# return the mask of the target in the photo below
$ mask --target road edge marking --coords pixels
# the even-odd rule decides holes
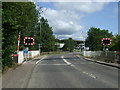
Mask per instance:
[[[47,57],[48,56],[45,56],[38,61],[35,63],[37,64]]]
[[[105,63],[107,62],[98,61],[88,58],[84,57],[82,58],[86,60],[92,62],[95,64],[103,66],[108,68],[115,69],[119,69],[120,67],[108,64]],[[78,58],[81,58],[80,56],[76,55]]]

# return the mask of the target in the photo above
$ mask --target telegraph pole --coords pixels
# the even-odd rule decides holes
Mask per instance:
[[[41,53],[41,21],[40,23],[40,40],[39,49],[39,54],[40,52],[39,56]]]
[[[39,11],[39,15],[38,19],[39,17],[40,27],[40,44],[38,44],[39,48],[39,52],[41,53],[41,45],[42,47],[41,40],[41,22],[40,21],[41,17],[41,13],[42,13],[47,10],[46,8],[44,11],[41,9],[43,7],[39,7],[39,4],[37,10]],[[36,4],[36,1],[33,3]]]

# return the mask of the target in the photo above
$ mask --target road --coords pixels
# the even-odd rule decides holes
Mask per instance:
[[[41,59],[31,61],[31,63],[33,63],[29,69],[30,70],[31,68],[31,71],[27,71],[30,73],[23,76],[22,72],[24,72],[25,71],[21,71],[21,75],[20,73],[15,76],[16,73],[14,73],[14,77],[15,75],[14,79],[11,79],[11,80],[16,80],[15,77],[21,77],[22,74],[21,84],[19,82],[19,79],[18,81],[18,82],[14,83],[14,81],[10,84],[10,80],[7,80],[6,77],[7,79],[10,75],[3,76],[3,88],[41,88],[118,88],[118,69],[113,67],[103,65],[89,61],[88,61],[81,57],[77,57],[76,55],[78,54],[70,53],[69,54],[65,54],[53,55],[47,56]],[[24,79],[24,83],[22,83],[22,79]],[[25,68],[24,66],[23,70]],[[27,63],[29,62],[25,62]],[[28,65],[30,64],[26,64]],[[14,84],[12,84],[13,82]],[[32,66],[33,65],[35,66]]]

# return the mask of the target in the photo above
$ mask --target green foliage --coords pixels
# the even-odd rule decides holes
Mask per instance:
[[[112,41],[112,45],[110,49],[114,51],[120,51],[120,35],[115,35],[117,36],[113,37]]]
[[[95,51],[93,50],[97,51],[102,50],[103,47],[101,43],[101,39],[104,38],[112,38],[113,37],[112,33],[109,33],[108,30],[102,30],[98,28],[92,27],[91,27],[88,32],[88,36],[86,42],[86,46],[90,47],[90,50]]]
[[[55,37],[53,35],[52,27],[50,27],[47,20],[43,18],[41,18],[40,22],[41,20],[41,35],[40,39],[42,39],[40,41],[43,46],[42,49],[42,51],[53,51],[55,47]]]
[[[37,28],[35,34],[35,39],[36,37],[35,44],[36,42],[35,48],[38,49],[38,44],[42,44],[41,50],[45,52],[48,51],[53,51],[55,48],[55,37],[53,35],[52,27],[49,26],[47,19],[44,19],[43,16],[40,20],[40,23],[37,24]]]
[[[68,38],[70,39],[64,40],[65,44],[63,48],[64,51],[68,51],[72,52],[75,47],[76,43],[75,42],[72,38]]]
[[[21,32],[21,46],[24,47],[23,43],[23,39],[25,36],[29,36],[29,32],[34,29],[36,24],[38,21],[38,11],[36,10],[36,6],[31,2],[3,2],[2,5],[2,33],[3,31],[2,46],[3,46],[2,49],[3,67],[6,66],[11,66],[12,64],[11,54],[12,54],[16,51],[17,45],[17,43],[18,33]]]

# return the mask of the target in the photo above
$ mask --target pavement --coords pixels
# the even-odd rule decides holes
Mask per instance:
[[[118,72],[119,70],[118,68],[105,65],[94,62],[92,62],[89,60],[87,60],[84,58],[76,56],[78,54],[72,53],[68,53],[70,54],[63,54],[46,56],[37,58],[33,60],[25,62],[25,63],[16,69],[8,72],[3,75],[3,88],[102,88],[113,88],[115,90],[114,88],[117,88],[119,87],[119,81],[118,83],[119,76]]]

